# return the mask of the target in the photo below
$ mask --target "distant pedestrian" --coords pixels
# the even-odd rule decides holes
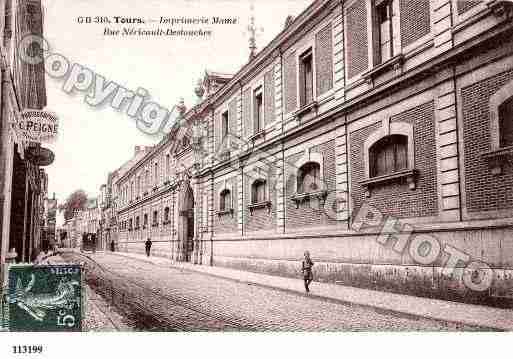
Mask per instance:
[[[148,258],[150,256],[151,246],[152,246],[152,242],[150,238],[149,237],[145,243],[146,254]]]
[[[304,254],[304,259],[302,263],[302,269],[304,281],[305,288],[306,292],[309,292],[309,286],[313,279],[313,277],[312,268],[314,264],[310,257],[310,255],[309,251],[305,251]]]
[[[110,245],[111,249],[111,252],[115,252],[115,244],[114,240],[112,240]]]

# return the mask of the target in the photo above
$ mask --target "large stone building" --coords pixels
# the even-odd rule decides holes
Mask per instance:
[[[315,262],[315,277],[320,280],[426,295],[470,300],[512,297],[513,271],[513,96],[513,4],[505,1],[407,0],[317,0],[286,26],[283,31],[233,76],[208,72],[196,92],[202,100],[187,112],[183,106],[181,120],[159,144],[111,181],[117,210],[118,247],[122,250],[143,253],[145,239],[152,238],[154,254],[192,263],[232,267],[298,277],[303,251],[309,250]]]

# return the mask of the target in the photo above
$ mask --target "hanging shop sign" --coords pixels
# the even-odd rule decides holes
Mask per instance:
[[[16,124],[16,130],[23,140],[40,143],[43,142],[51,142],[56,139],[58,132],[58,119],[56,115],[50,112],[42,110],[29,109],[21,112],[20,118]]]
[[[53,152],[49,149],[38,146],[30,147],[26,150],[25,154],[27,159],[34,164],[38,166],[48,166],[54,162],[55,156]]]

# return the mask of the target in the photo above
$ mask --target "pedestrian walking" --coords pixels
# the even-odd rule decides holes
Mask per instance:
[[[309,286],[313,279],[313,277],[312,268],[314,264],[310,257],[310,255],[309,251],[305,251],[304,254],[304,259],[302,262],[302,269],[305,288],[305,289],[307,293],[311,290],[309,290]]]
[[[151,251],[152,242],[150,238],[149,237],[145,243],[146,254],[148,258],[150,255],[150,249]]]
[[[112,240],[110,245],[111,249],[111,252],[115,252],[115,244],[114,240]]]

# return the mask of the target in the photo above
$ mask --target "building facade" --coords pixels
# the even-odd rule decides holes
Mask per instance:
[[[289,276],[300,276],[300,259],[306,249],[313,255],[316,279],[358,286],[469,301],[512,299],[513,277],[513,41],[513,6],[507,1],[316,0],[286,27],[282,32],[233,76],[206,72],[196,91],[200,102],[187,111],[182,104],[180,120],[157,146],[129,165],[112,183],[117,212],[117,243],[120,250],[143,253],[145,239],[152,238],[154,254],[199,264],[216,265]]]
[[[0,167],[0,215],[1,219],[0,256],[0,265],[2,269],[7,257],[20,262],[29,262],[36,257],[42,246],[41,236],[44,224],[44,202],[46,197],[48,177],[42,168],[38,157],[42,152],[40,144],[25,141],[17,131],[15,124],[19,122],[21,111],[28,109],[43,109],[46,105],[46,93],[43,64],[33,65],[22,62],[17,46],[22,38],[28,34],[43,35],[43,23],[42,6],[40,0],[1,0],[0,6],[1,70],[2,84],[1,88]],[[52,153],[48,150],[44,149],[45,153]]]

